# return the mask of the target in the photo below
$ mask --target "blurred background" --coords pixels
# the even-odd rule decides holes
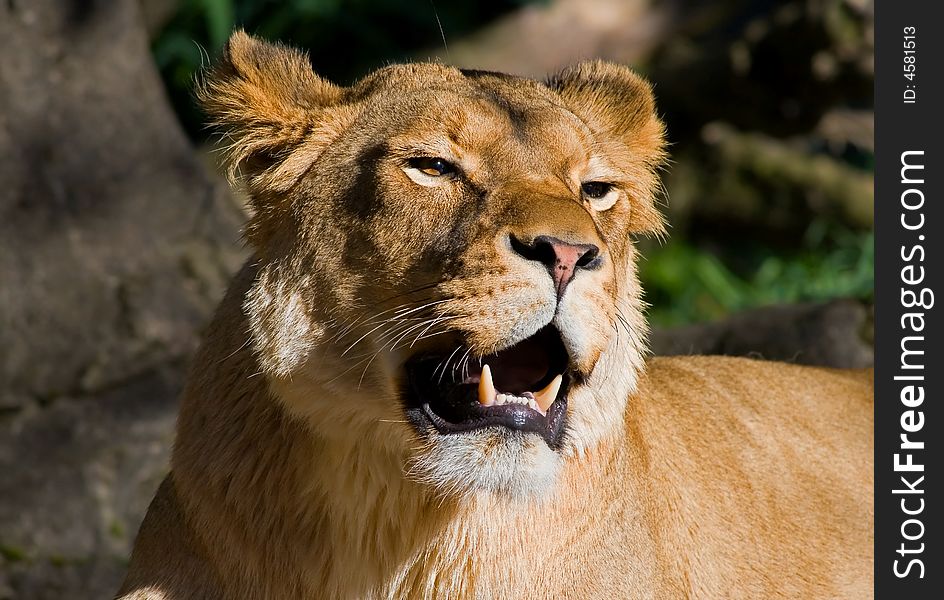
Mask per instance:
[[[667,241],[642,240],[642,273],[656,353],[723,353],[830,366],[868,366],[872,360],[873,222],[873,2],[866,0],[497,0],[490,2],[405,0],[8,0],[0,8],[0,598],[109,598],[116,588],[143,511],[167,468],[178,391],[202,327],[246,253],[238,238],[245,207],[218,173],[212,139],[191,99],[194,74],[217,54],[234,27],[307,49],[317,72],[343,85],[391,61],[432,60],[541,78],[580,59],[598,57],[631,65],[653,81],[660,112],[667,123],[673,161],[664,173],[664,208],[671,226]]]

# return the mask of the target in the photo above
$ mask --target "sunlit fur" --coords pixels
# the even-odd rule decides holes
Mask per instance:
[[[646,359],[646,333],[633,237],[664,232],[656,197],[665,133],[647,84],[626,67],[599,62],[582,63],[542,82],[430,64],[390,65],[345,88],[315,76],[302,53],[236,32],[218,65],[202,81],[198,96],[222,135],[233,178],[249,191],[253,212],[245,234],[254,255],[235,279],[206,335],[183,396],[171,470],[142,525],[122,593],[127,598],[197,599],[388,598],[866,598],[871,574],[871,376],[723,358]],[[495,428],[448,436],[406,422],[402,395],[405,361],[422,350],[445,351],[444,373],[522,340],[550,322],[559,330],[577,376],[570,392],[562,447],[553,450],[539,436]],[[543,234],[598,244],[604,258],[599,268],[578,272],[559,301],[546,268],[511,251],[509,237]],[[438,179],[409,170],[415,157],[443,157],[458,166],[461,176]],[[580,194],[582,181],[612,182],[618,195],[597,208]]]

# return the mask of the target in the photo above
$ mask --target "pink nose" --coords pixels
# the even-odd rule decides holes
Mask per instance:
[[[599,249],[595,244],[570,243],[553,237],[541,235],[534,238],[529,242],[523,242],[512,236],[511,241],[512,248],[520,255],[530,260],[540,262],[545,265],[552,277],[558,298],[562,297],[567,286],[573,278],[577,270],[595,268],[600,264]]]

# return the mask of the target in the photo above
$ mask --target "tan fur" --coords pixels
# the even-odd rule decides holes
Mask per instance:
[[[719,357],[644,359],[646,332],[631,236],[664,231],[654,199],[664,134],[647,84],[625,67],[597,62],[570,68],[545,83],[430,64],[390,65],[349,88],[336,87],[313,74],[303,54],[237,33],[201,89],[201,99],[228,141],[233,172],[251,193],[254,213],[246,233],[254,252],[220,306],[185,388],[170,475],[161,487],[139,532],[122,599],[502,598],[863,598],[871,596],[872,556],[871,375]],[[557,327],[582,382],[569,392],[567,435],[558,451],[533,434],[501,435],[489,429],[456,436],[418,430],[405,421],[401,400],[403,362],[421,349],[453,347],[467,356],[482,356],[526,338],[550,321]],[[604,250],[602,267],[577,274],[558,304],[548,272],[508,250],[508,234],[593,242]],[[410,157],[444,157],[460,166],[462,177],[432,180],[408,169]],[[620,193],[613,205],[598,209],[581,195],[580,183],[591,179],[613,182]]]

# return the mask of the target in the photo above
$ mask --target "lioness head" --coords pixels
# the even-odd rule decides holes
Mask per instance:
[[[253,350],[276,400],[319,436],[368,458],[373,454],[394,457],[407,476],[445,495],[486,491],[517,494],[541,491],[553,482],[559,464],[621,429],[624,407],[642,364],[646,326],[641,314],[632,235],[662,232],[662,219],[655,206],[656,170],[663,159],[663,125],[655,114],[649,85],[627,68],[601,62],[580,63],[543,82],[434,64],[393,65],[376,71],[351,87],[339,87],[315,75],[305,55],[237,32],[199,91],[203,104],[224,137],[232,170],[249,192],[253,214],[246,230],[258,274],[244,302]]]

